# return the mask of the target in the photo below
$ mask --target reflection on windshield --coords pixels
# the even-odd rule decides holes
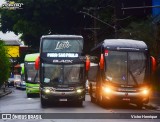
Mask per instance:
[[[65,84],[70,83],[74,83],[81,82],[81,81],[83,77],[83,70],[84,70],[83,66],[84,68],[83,64],[66,65],[57,65],[47,64],[43,64],[44,70],[44,82],[46,83],[50,83],[50,82],[54,84],[63,83]]]
[[[32,63],[26,65],[27,77],[27,81],[30,82],[39,82],[39,78],[37,72],[37,70],[35,70],[34,65],[34,63],[30,64]]]
[[[146,55],[145,57],[144,53],[138,52],[129,52],[128,56],[129,60],[129,72],[131,72],[129,76],[129,84],[133,84],[135,82],[139,82],[136,84],[139,84],[143,82],[145,76],[146,62]]]
[[[106,80],[114,82],[120,84],[125,84],[127,81],[127,52],[122,52],[110,51],[108,55],[109,56],[106,56],[107,67],[106,70]]]
[[[142,83],[144,79],[145,75],[146,63],[146,57],[144,53],[140,52],[123,52],[113,51],[109,51],[108,55],[104,58],[106,58],[106,71],[105,73],[106,81],[109,81],[118,84],[124,84],[137,85]],[[128,71],[128,75],[127,73]]]

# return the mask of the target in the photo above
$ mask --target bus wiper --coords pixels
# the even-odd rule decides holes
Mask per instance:
[[[37,78],[38,73],[37,71],[33,81],[35,83],[36,82],[36,78]]]
[[[138,83],[136,79],[130,70],[129,69],[129,73],[130,73],[132,78],[133,78],[134,83],[138,86]]]

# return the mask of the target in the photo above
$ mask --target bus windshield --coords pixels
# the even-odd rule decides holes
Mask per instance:
[[[34,63],[26,63],[25,69],[26,68],[27,82],[30,82],[35,83],[39,82],[38,73],[36,69],[35,71],[34,64],[36,63],[32,62]]]
[[[125,52],[113,51],[109,51],[108,55],[105,56],[106,62],[106,69],[105,74],[106,80],[117,84],[124,84],[135,85],[142,84],[144,80],[145,76],[146,64],[146,57],[145,53],[141,52]]]
[[[43,63],[42,68],[43,66],[44,71],[43,82],[45,83],[49,83],[54,85],[55,84],[74,84],[82,82],[81,80],[83,80],[84,68],[84,64],[79,64],[65,65],[51,64],[47,64]]]
[[[71,40],[67,39],[44,39],[43,41],[42,48],[43,52],[82,52],[83,48],[83,40],[81,39],[69,39]]]

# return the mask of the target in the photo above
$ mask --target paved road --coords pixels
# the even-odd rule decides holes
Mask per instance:
[[[137,107],[136,106],[132,104],[128,106],[124,106],[120,105],[112,106],[108,108],[103,108],[95,104],[90,102],[90,98],[87,94],[86,97],[86,101],[83,102],[83,107],[79,107],[72,105],[64,103],[62,103],[55,105],[49,105],[48,107],[44,108],[42,108],[40,104],[40,100],[38,96],[34,96],[33,98],[27,98],[25,91],[21,90],[18,90],[14,88],[12,88],[13,90],[14,91],[10,94],[0,99],[0,113],[117,113],[118,116],[118,113],[133,113],[133,115],[136,115],[138,113],[160,113],[160,106],[154,104],[154,108],[151,103],[142,108],[144,109],[137,109]],[[75,121],[74,119],[64,120],[66,119],[58,119],[52,120],[48,119],[45,121],[54,122],[60,122]],[[102,119],[87,119],[82,121],[90,122],[97,122],[97,121],[101,122],[105,121],[106,122],[106,120]],[[0,120],[0,122],[8,122],[13,121],[17,122],[17,120]],[[135,119],[131,121],[142,121],[144,120],[139,119]],[[112,120],[107,119],[107,122],[110,121],[116,121],[116,119],[110,119]],[[80,119],[76,119],[76,121],[81,122],[82,120]],[[124,120],[121,119],[121,121],[130,121],[126,119]],[[75,117],[75,114],[73,114],[73,118]],[[146,121],[152,121],[148,119],[147,119]],[[92,116],[96,114],[94,114],[89,115]],[[155,120],[153,121],[157,121],[159,120]]]

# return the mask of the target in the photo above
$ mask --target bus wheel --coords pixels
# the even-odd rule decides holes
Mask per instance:
[[[137,107],[138,109],[142,109],[143,107],[143,103],[137,103]]]
[[[42,107],[46,107],[47,103],[46,100],[41,97],[41,105]]]
[[[103,97],[102,93],[99,93],[98,98],[98,104],[103,107],[105,107],[106,104],[105,101],[104,97]]]
[[[90,93],[91,102],[94,103],[95,102],[95,98],[93,97],[92,84],[90,84],[90,88],[89,95]]]
[[[83,105],[83,101],[78,101],[76,102],[77,106],[82,107]]]
[[[95,103],[95,99],[91,94],[91,102],[94,103]]]
[[[27,97],[30,98],[31,96],[31,94],[29,93],[27,93]]]

